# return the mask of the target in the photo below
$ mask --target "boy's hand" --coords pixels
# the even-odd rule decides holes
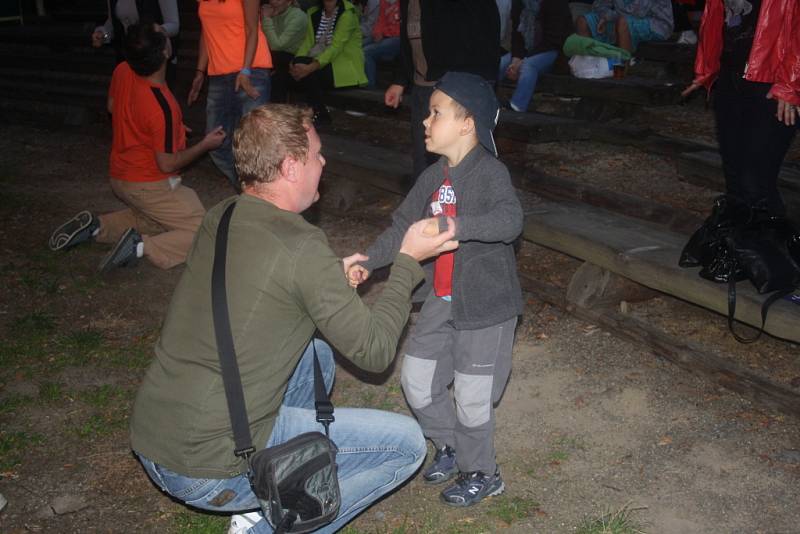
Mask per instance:
[[[429,236],[437,236],[439,233],[439,223],[438,218],[434,217],[432,218],[426,219],[427,223],[424,227],[422,231],[424,235]]]
[[[398,108],[402,101],[404,88],[403,86],[396,84],[392,84],[386,91],[384,97],[384,101],[386,106],[393,108]]]
[[[356,288],[363,283],[369,278],[370,272],[360,264],[353,264],[349,269],[347,273],[347,277],[348,283],[351,287]]]
[[[369,257],[360,253],[356,253],[342,259],[344,272],[348,282],[351,287],[357,287],[359,284],[364,282],[369,276],[369,271],[362,266],[356,264],[359,262],[368,260]]]
[[[220,146],[223,142],[226,136],[222,126],[217,126],[216,128],[206,134],[202,142],[204,146],[207,150],[214,150]]]

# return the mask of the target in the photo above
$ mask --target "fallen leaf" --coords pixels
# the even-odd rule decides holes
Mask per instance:
[[[659,446],[663,446],[670,445],[673,441],[671,436],[665,435],[659,440],[658,444]]]

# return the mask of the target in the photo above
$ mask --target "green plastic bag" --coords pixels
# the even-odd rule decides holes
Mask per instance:
[[[572,34],[566,40],[563,47],[564,54],[568,57],[579,55],[586,55],[610,58],[625,61],[631,59],[631,54],[627,50],[587,37],[581,36],[577,34]]]

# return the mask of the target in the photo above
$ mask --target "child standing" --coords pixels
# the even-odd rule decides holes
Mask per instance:
[[[498,160],[492,133],[500,110],[491,85],[477,75],[451,71],[442,77],[430,99],[429,116],[424,120],[426,149],[443,157],[425,170],[393,216],[393,223],[366,252],[368,260],[358,254],[345,259],[345,266],[361,259],[347,270],[348,281],[354,286],[364,281],[372,270],[389,264],[398,250],[407,227],[424,217],[438,217],[440,230],[447,227],[448,219],[454,223],[459,249],[438,256],[433,265],[432,289],[427,297],[409,341],[402,368],[401,383],[411,409],[437,450],[433,462],[422,472],[426,484],[442,484],[458,476],[455,481],[441,492],[442,501],[451,506],[470,506],[489,496],[498,495],[506,489],[496,462],[494,443],[494,405],[498,402],[510,374],[513,339],[518,314],[522,314],[523,304],[512,244],[522,231],[523,213],[505,165]],[[447,390],[452,383],[455,403]]]

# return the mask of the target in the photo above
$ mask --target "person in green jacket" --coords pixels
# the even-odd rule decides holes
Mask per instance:
[[[297,81],[300,88],[306,92],[307,99],[315,114],[314,122],[318,125],[332,122],[324,101],[324,94],[329,89],[366,85],[368,81],[364,69],[364,59],[358,13],[353,4],[347,0],[319,0],[317,5],[310,8],[307,15],[309,22],[305,38],[290,68],[290,75]]]
[[[289,70],[292,61],[305,38],[309,22],[305,12],[295,5],[293,0],[271,0],[261,8],[262,22],[262,28],[272,55],[273,64],[271,102],[286,102],[287,98],[288,84],[290,79]]]

